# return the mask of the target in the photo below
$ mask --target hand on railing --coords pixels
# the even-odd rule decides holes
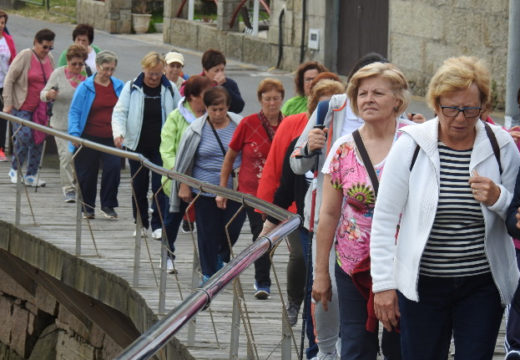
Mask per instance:
[[[124,140],[123,136],[119,136],[119,137],[114,138],[114,145],[118,148],[122,148],[122,145]]]
[[[179,187],[178,195],[184,202],[189,203],[192,201],[192,195],[191,190],[189,186],[183,183],[181,183]]]
[[[222,209],[226,209],[227,203],[227,199],[224,197],[220,196],[216,196],[216,203],[218,208]]]
[[[11,113],[12,111],[13,106],[4,106],[3,108],[3,112],[7,113]]]
[[[265,220],[263,226],[263,228],[260,234],[259,233],[259,237],[264,236],[274,229],[276,226],[277,225],[268,220]]]

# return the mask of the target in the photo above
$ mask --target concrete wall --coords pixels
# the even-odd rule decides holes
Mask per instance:
[[[131,12],[132,0],[105,0],[104,2],[91,0],[77,0],[77,9],[76,13],[77,19],[77,23],[84,23],[91,24],[94,28],[103,30],[112,33],[131,33]]]
[[[401,68],[409,80],[415,94],[424,94],[430,78],[442,62],[449,57],[463,55],[470,55],[485,59],[491,71],[496,105],[500,107],[504,105],[508,30],[508,0],[491,0],[487,1],[471,0],[390,0],[389,39],[389,59]]]

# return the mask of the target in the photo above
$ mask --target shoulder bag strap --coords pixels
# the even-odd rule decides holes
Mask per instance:
[[[495,135],[488,123],[484,123],[485,130],[491,144],[493,151],[498,163],[500,175],[502,175],[503,171],[502,165],[501,164],[500,153],[500,149]]]
[[[372,183],[376,197],[378,193],[379,181],[376,173],[365,147],[360,135],[359,130],[355,130],[352,134],[357,148]]]
[[[217,141],[220,147],[224,157],[226,156],[226,152],[221,140],[216,130],[210,120],[208,118],[207,122],[209,123]],[[235,171],[234,169],[231,173],[231,177],[233,177],[234,178],[236,176]]]
[[[46,84],[47,83],[47,79],[44,68],[43,64],[39,57],[37,55],[35,51],[33,49],[32,51],[38,60],[41,66],[43,78],[44,78],[44,84]]]

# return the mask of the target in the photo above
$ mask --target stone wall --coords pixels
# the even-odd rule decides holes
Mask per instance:
[[[76,17],[77,23],[84,23],[91,24],[94,28],[103,30],[112,33],[131,33],[131,12],[132,0],[107,0],[103,1],[87,0],[77,0]]]
[[[492,74],[495,102],[498,107],[503,107],[504,101],[506,84],[505,80],[506,72],[508,29],[508,0],[492,0],[488,1],[470,0],[390,0],[389,39],[389,59],[401,68],[409,80],[415,94],[423,95],[428,85],[429,80],[444,59],[454,56],[465,55],[470,55],[485,59]]]

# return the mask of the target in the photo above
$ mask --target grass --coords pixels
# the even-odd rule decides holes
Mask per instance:
[[[56,23],[76,23],[76,0],[41,0],[42,5],[45,1],[49,1],[49,11],[47,11],[46,7],[41,5],[37,5],[30,3],[23,3],[23,6],[17,9],[10,9],[8,14],[15,14],[27,17],[35,18]],[[35,3],[40,1],[34,0]]]

